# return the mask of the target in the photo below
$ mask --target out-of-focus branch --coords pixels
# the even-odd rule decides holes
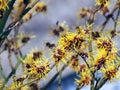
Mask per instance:
[[[83,86],[82,84],[81,86],[76,86],[78,87],[74,90],[80,90]]]
[[[6,80],[6,77],[3,71],[1,63],[0,64],[0,75],[4,78],[2,79]]]
[[[22,17],[32,9],[40,0],[35,0],[32,4],[28,5],[26,9],[24,11],[20,17]]]
[[[11,58],[11,52],[9,52],[8,55],[8,59],[11,69],[13,69],[13,64]]]
[[[92,36],[93,28],[93,24],[91,27],[91,23],[92,25],[94,21],[94,17],[96,13],[101,7],[96,7],[96,8],[92,10],[91,14],[88,20],[88,23],[90,26],[89,30],[90,29],[89,40],[88,44],[89,42],[89,47],[88,48],[91,59],[93,59],[94,61],[92,50],[93,52],[92,47]],[[94,85],[95,75],[94,74],[96,73],[91,71],[91,78],[92,76],[91,83],[90,90],[94,90]],[[86,62],[85,58],[84,61]],[[90,68],[90,67],[89,66],[89,68]]]
[[[48,80],[50,81],[42,88],[39,90],[45,90],[50,86],[53,81],[54,83],[54,80],[58,77],[59,73],[58,71],[51,79],[52,80]],[[60,71],[63,72],[66,68],[68,65],[64,65]]]
[[[16,23],[16,21],[18,21],[23,12],[27,6],[29,2],[29,0],[23,0],[24,2],[23,1],[21,7],[18,8],[20,9],[18,9],[16,14],[13,19],[12,23]],[[26,2],[25,3],[25,1],[26,1]]]
[[[106,19],[100,27],[100,33],[102,33],[106,25],[113,16],[114,13],[120,6],[118,5],[118,1],[115,6],[111,12],[106,16]]]
[[[32,4],[31,7],[30,6],[28,10],[23,12],[24,14],[22,15],[21,16],[18,21],[17,21],[13,23],[13,22],[10,24],[8,26],[5,30],[5,31],[0,34],[0,48],[1,46],[5,40],[6,38],[14,27],[19,24],[26,13],[27,14],[39,1],[40,0],[36,0],[35,3]],[[14,0],[12,0],[12,1],[13,1]]]
[[[114,24],[114,30],[116,33],[117,22],[119,18],[120,12],[120,7],[119,10],[118,10],[116,18]]]
[[[108,79],[107,78],[103,78],[95,89],[95,90],[99,90],[107,81]]]
[[[10,0],[8,4],[8,8],[9,7],[5,12],[1,20],[0,21],[0,35],[2,33],[6,23],[10,13],[13,8],[13,6],[16,0]]]
[[[24,61],[24,59],[26,56],[19,58],[20,57],[16,56],[17,60],[18,60],[15,66],[12,70],[10,74],[8,75],[4,83],[5,85],[7,83],[12,76],[13,75],[15,74],[18,68],[22,61],[23,59]],[[22,58],[22,60],[20,59]],[[4,87],[3,86],[3,88],[4,88]]]

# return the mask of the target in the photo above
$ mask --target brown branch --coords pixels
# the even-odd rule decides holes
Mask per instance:
[[[116,33],[117,22],[119,18],[120,12],[120,7],[119,10],[118,10],[116,18],[114,24],[114,29]]]
[[[115,6],[111,12],[106,16],[106,19],[100,27],[100,33],[102,33],[105,27],[109,21],[113,16],[114,12],[120,7],[118,4],[118,1]]]
[[[89,39],[90,39],[88,43],[89,43],[89,51],[90,57],[94,60],[93,54],[92,51],[92,37],[93,27],[88,28],[91,30],[89,35]],[[93,24],[94,20],[95,14],[101,7],[96,7],[98,8],[93,9],[93,11],[92,11],[90,16],[88,20],[88,24],[90,25]],[[91,77],[92,77],[91,81],[91,85],[90,90],[94,90],[94,83],[95,77],[94,73],[96,73],[91,71]],[[82,59],[86,62],[87,66],[88,66],[87,62],[84,58]],[[90,65],[89,68],[90,70]]]
[[[100,82],[95,89],[95,90],[99,90],[107,81],[108,79],[107,78],[103,78]]]
[[[11,57],[11,52],[8,52],[8,60],[11,68],[13,71],[14,66],[13,68],[13,65]]]
[[[9,24],[5,30],[5,31],[0,34],[0,48],[1,46],[5,40],[6,38],[12,30],[12,29],[18,25],[22,20],[22,19],[26,13],[27,14],[39,1],[40,0],[37,0],[31,5],[32,6],[27,9],[29,10],[26,10],[23,12],[24,14],[20,16],[22,17],[18,18],[20,19],[16,21],[11,23],[12,24]]]
[[[49,80],[49,82],[42,88],[39,90],[46,90],[57,77],[58,77],[59,73],[58,71],[52,78],[53,79]],[[64,65],[60,71],[61,71],[61,72],[65,70],[68,65]]]

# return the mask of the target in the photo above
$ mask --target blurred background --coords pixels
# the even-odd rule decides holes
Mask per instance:
[[[77,18],[77,14],[80,9],[84,7],[92,8],[93,7],[95,3],[94,0],[42,0],[47,4],[48,8],[47,14],[44,14],[46,15],[40,13],[35,16],[29,21],[25,24],[20,27],[20,30],[26,32],[34,34],[36,37],[37,38],[33,38],[26,46],[22,48],[22,52],[24,53],[28,53],[31,50],[35,48],[39,48],[44,51],[45,55],[46,54],[50,52],[46,50],[45,44],[47,41],[51,42],[56,43],[56,42],[58,38],[52,35],[51,32],[51,27],[56,25],[57,20],[58,21],[61,22],[66,21],[66,24],[71,28],[76,25],[85,25],[85,20],[79,20],[81,19]],[[70,68],[68,68],[63,72],[62,79],[62,90],[75,90],[76,86],[74,80],[74,78],[78,78],[77,77],[74,73]],[[112,83],[108,82],[101,90],[120,90],[120,82],[117,81]],[[9,62],[6,61],[7,57],[3,57],[1,56],[2,64],[7,66],[8,67],[4,68],[4,72],[6,73],[7,76],[10,72],[9,69]],[[97,16],[96,14],[95,23],[93,24],[97,25],[100,25],[105,19],[102,15],[98,14]],[[56,73],[55,70],[54,70],[49,73],[48,78],[47,78],[41,82],[40,83],[40,87],[44,86],[54,74],[52,73]],[[57,80],[54,82],[53,82],[47,90],[57,90]],[[119,42],[120,38],[119,37],[115,37],[114,40],[116,47],[119,47]],[[113,23],[111,22],[106,25],[110,27],[108,28],[112,28],[113,27],[112,25]],[[85,87],[80,90],[89,90],[89,86]],[[112,0],[111,9],[114,4],[115,4],[116,0]],[[2,55],[5,56],[6,54],[6,52],[5,51]]]

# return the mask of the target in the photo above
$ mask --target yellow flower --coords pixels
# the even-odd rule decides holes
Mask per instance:
[[[38,50],[39,51],[35,51],[27,55],[27,56],[24,62],[23,62],[25,66],[25,73],[24,71],[25,75],[28,75],[28,78],[31,79],[39,77],[40,79],[47,75],[47,74],[50,69],[48,60],[46,60],[43,56],[42,52]]]
[[[58,42],[58,45],[66,50],[70,50],[68,51],[75,49],[79,51],[82,50],[84,50],[84,46],[86,46],[85,41],[84,43],[85,39],[85,35],[84,34],[82,35],[83,34],[78,34],[79,32],[74,32],[76,33],[72,32],[69,31],[65,33],[65,34],[61,36]],[[80,32],[80,33],[81,33],[82,32]]]
[[[108,6],[110,2],[110,0],[95,0],[96,4],[96,5],[101,6]]]
[[[13,82],[9,85],[11,86],[6,87],[6,90],[16,90],[14,89],[19,88],[21,89],[19,90],[24,90],[21,88],[25,88],[24,87],[20,88],[21,85],[23,85],[23,83],[25,79],[25,77],[21,77],[19,78],[13,77]],[[24,86],[26,87],[28,86]]]
[[[89,69],[87,67],[84,72],[83,70],[82,73],[81,71],[79,78],[80,76],[80,80],[76,79],[75,80],[78,86],[81,87],[85,86],[90,84],[91,76],[90,75],[91,73]]]
[[[107,51],[106,53],[105,49],[101,49],[101,51],[100,49],[98,53],[95,57],[94,55],[94,60],[95,60],[93,64],[93,66],[99,70],[100,68],[106,64]]]
[[[70,60],[69,64],[71,68],[77,72],[80,71],[80,66],[79,62],[78,55],[73,55]]]
[[[112,63],[113,64],[109,64],[107,68],[102,68],[102,70],[100,71],[104,72],[104,77],[110,80],[112,80],[118,76],[119,74],[119,70],[118,66]]]
[[[53,58],[55,62],[56,63],[60,63],[58,62],[63,61],[65,64],[66,62],[66,60],[64,59],[66,59],[68,54],[67,54],[63,48],[56,48],[54,55],[53,53]]]
[[[96,50],[96,55],[93,56],[97,59],[99,59],[104,56],[105,57],[106,57],[108,52],[104,49],[99,49],[101,50]]]
[[[98,69],[98,70],[102,68],[101,67],[109,65],[111,63],[115,62],[117,56],[116,53],[117,53],[114,47],[113,46],[112,42],[106,39],[103,40],[99,39],[101,40],[97,43],[96,43],[98,48],[97,48],[95,52],[97,54],[95,55],[94,56],[94,61],[95,59],[94,63],[92,63],[94,67]]]
[[[66,49],[66,50],[70,50],[72,46],[70,45],[73,45],[73,41],[76,34],[71,32],[67,32],[59,38],[58,45]]]
[[[70,30],[69,29],[69,28],[67,24],[66,25],[66,21],[61,22],[57,21],[56,24],[55,28],[54,26],[51,26],[51,30],[53,31],[50,31],[50,33],[58,37],[63,35]]]
[[[6,10],[7,7],[8,9],[7,1],[5,0],[0,0],[0,10]]]
[[[80,11],[79,9],[78,16],[76,17],[81,18],[85,18],[90,12],[91,11],[87,8],[82,8]]]
[[[0,89],[4,86],[3,81],[3,79],[0,79]]]
[[[32,89],[28,86],[23,86],[25,87],[21,87],[21,90],[30,90]]]
[[[100,38],[96,40],[98,41],[96,41],[98,49],[105,49],[107,51],[112,51],[112,50],[114,47],[113,42],[109,39],[105,37],[106,38]]]
[[[33,14],[32,16],[32,13],[29,13],[25,14],[25,15],[22,20],[23,20],[22,23],[25,23],[32,18]]]
[[[47,10],[47,5],[45,3],[41,2],[37,3],[37,5],[35,7],[35,11],[38,12],[46,12]]]

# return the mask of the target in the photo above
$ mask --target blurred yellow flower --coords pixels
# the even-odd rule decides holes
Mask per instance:
[[[70,60],[69,64],[72,69],[77,72],[80,71],[80,65],[78,57],[78,55],[73,55]]]
[[[38,12],[46,12],[47,10],[47,6],[44,2],[40,2],[36,4],[38,5],[35,6],[35,11]]]
[[[104,66],[106,62],[107,52],[106,53],[105,49],[100,49],[102,50],[99,50],[98,54],[95,56],[94,57],[95,61],[93,63],[95,68],[99,69],[98,70],[103,66]]]
[[[7,1],[5,0],[0,0],[0,10],[6,10],[7,7],[8,9]]]
[[[118,66],[113,63],[111,64],[109,64],[107,68],[102,68],[102,70],[101,71],[105,73],[104,76],[106,78],[110,80],[114,80],[113,79],[118,77],[119,73],[119,71]]]
[[[110,0],[95,0],[96,4],[96,5],[101,6],[108,6],[110,2]]]
[[[86,67],[85,71],[82,71],[80,74],[80,80],[76,79],[75,80],[77,84],[80,88],[84,86],[86,86],[90,84],[91,76],[90,77],[91,73],[90,70]]]
[[[96,46],[97,44],[98,49],[105,49],[107,51],[112,51],[113,48],[114,50],[114,45],[112,41],[106,37],[103,38],[102,36],[101,38],[97,39],[96,44],[97,42]]]
[[[82,18],[82,19],[89,15],[90,14],[90,10],[87,8],[83,8],[79,10],[77,16],[78,18]]]
[[[28,78],[30,79],[34,78],[32,79],[39,77],[40,79],[44,77],[45,75],[46,77],[46,75],[50,69],[49,65],[48,60],[47,60],[43,57],[43,53],[39,50],[35,51],[31,52],[33,53],[28,54],[24,62],[23,62],[25,66],[25,73],[24,71],[25,75],[28,75]]]

